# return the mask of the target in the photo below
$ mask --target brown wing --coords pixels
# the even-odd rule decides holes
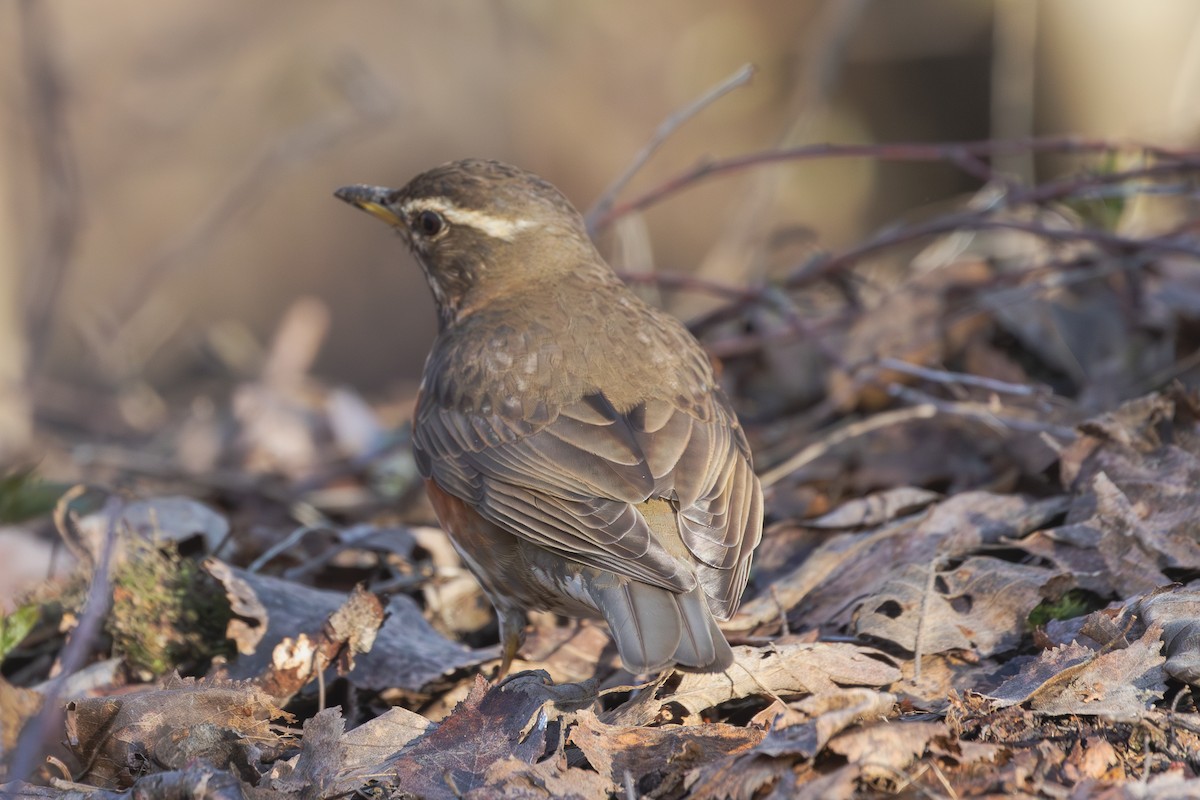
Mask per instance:
[[[514,421],[497,414],[469,413],[422,403],[417,414],[413,440],[421,472],[444,490],[472,504],[486,518],[514,534],[571,559],[676,592],[690,592],[698,578],[717,616],[727,617],[734,609],[746,581],[750,554],[762,534],[761,492],[751,467],[746,441],[723,397],[713,392],[702,402],[686,409],[662,400],[650,400],[622,415],[601,395],[591,395],[548,414],[545,422]],[[681,545],[653,533],[637,505],[651,498],[669,499],[678,507]]]

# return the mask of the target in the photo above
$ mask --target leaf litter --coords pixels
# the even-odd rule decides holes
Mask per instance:
[[[859,265],[835,293],[796,276],[781,280],[772,301],[817,310],[805,363],[825,365],[801,374],[774,344],[795,315],[737,302],[696,322],[695,330],[723,359],[723,378],[744,414],[768,488],[767,532],[740,612],[725,625],[737,659],[727,674],[625,675],[602,625],[535,615],[512,676],[494,683],[498,634],[490,607],[432,516],[393,418],[344,387],[325,387],[300,364],[268,363],[223,409],[226,447],[196,448],[196,430],[166,431],[154,460],[134,448],[67,450],[76,473],[47,480],[9,480],[5,506],[41,510],[13,516],[16,534],[35,540],[55,531],[77,564],[4,599],[0,715],[0,787],[7,796],[37,798],[148,796],[327,798],[352,796],[721,798],[911,796],[1198,797],[1200,792],[1200,403],[1193,389],[1160,376],[1187,375],[1199,331],[1193,257],[1151,255],[1137,287],[1121,258],[1076,215],[1048,208],[988,211],[1002,226],[946,234],[912,258]],[[311,310],[289,317],[273,348],[282,353],[293,336],[308,353],[325,321]],[[113,576],[103,609],[83,602],[99,565]],[[48,516],[44,487],[77,484]]]

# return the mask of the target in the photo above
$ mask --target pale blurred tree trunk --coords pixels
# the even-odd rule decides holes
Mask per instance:
[[[27,152],[23,146],[23,133],[17,126],[20,115],[13,114],[7,124],[0,126],[0,148],[6,157],[0,159],[0,472],[19,454],[27,448],[31,435],[31,406],[27,389],[27,344],[24,330],[22,264],[23,238],[17,221],[20,201],[18,193],[20,153]],[[2,57],[3,67],[0,73],[6,76],[0,89],[0,97],[8,108],[20,108],[19,59],[14,47],[5,47]],[[16,16],[15,8],[10,5],[3,10],[4,27],[11,31]]]

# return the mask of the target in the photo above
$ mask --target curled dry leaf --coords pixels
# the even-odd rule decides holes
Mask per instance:
[[[287,636],[272,650],[270,667],[257,679],[261,687],[280,702],[285,702],[327,668],[336,664],[338,675],[344,675],[354,668],[354,655],[369,653],[384,619],[384,608],[378,596],[358,586],[343,605],[330,615],[321,628],[310,635],[301,632],[295,639]]]
[[[344,734],[339,741],[340,767],[334,794],[339,794],[352,791],[376,779],[380,764],[398,753],[416,739],[431,732],[437,726],[421,715],[400,707],[393,707],[380,716],[372,719]]]
[[[204,552],[212,553],[229,535],[229,525],[225,517],[204,504],[190,498],[181,496],[167,496],[112,505],[82,517],[77,523],[84,544],[94,561],[98,559],[110,526],[114,525],[117,536],[117,550],[114,556],[114,564],[121,561],[126,538],[133,537],[154,542],[168,542],[183,543],[197,537],[202,540]]]
[[[755,751],[773,756],[796,755],[809,760],[821,752],[834,735],[861,721],[885,717],[890,713],[897,701],[894,695],[861,688],[841,690],[832,690],[807,698],[792,707],[810,718],[805,721],[772,729]]]
[[[771,728],[757,746],[700,766],[689,775],[689,798],[737,798],[747,800],[764,796],[763,790],[770,787],[771,797],[806,798],[820,800],[852,797],[864,771],[859,764],[850,764],[831,771],[817,771],[812,763],[833,736],[842,731],[851,730],[861,721],[881,717],[891,712],[895,701],[895,696],[866,689],[832,690],[806,699],[788,711],[786,716],[803,720]]]
[[[1131,611],[1149,624],[1161,627],[1166,661],[1163,668],[1172,678],[1196,686],[1200,686],[1200,584],[1195,582],[1189,587],[1174,587],[1169,590],[1151,593],[1134,604]]]
[[[570,766],[562,753],[531,764],[512,756],[493,763],[487,770],[483,785],[466,793],[465,800],[492,800],[496,798],[519,798],[523,800],[587,800],[610,797],[610,781],[593,770]]]
[[[890,781],[909,767],[913,761],[923,755],[932,738],[945,736],[950,733],[945,723],[940,721],[897,722],[876,723],[844,731],[830,740],[827,747],[830,751],[843,756],[849,761],[861,767],[863,777],[869,780],[882,779]]]
[[[311,797],[329,797],[340,793],[336,791],[336,782],[341,767],[342,755],[339,743],[344,731],[344,723],[339,708],[325,708],[304,722],[300,753],[289,761],[276,764],[265,781],[266,787],[286,795],[293,794]]]
[[[872,532],[836,535],[820,546],[802,563],[776,581],[771,591],[749,600],[726,628],[743,631],[776,622],[782,612],[789,611],[805,600],[806,617],[828,624],[846,623],[860,600],[879,591],[901,565],[928,565],[936,558],[953,558],[970,555],[979,547],[1021,537],[1039,528],[1065,511],[1068,499],[1058,497],[1039,500],[981,492],[967,492],[950,497],[928,509],[920,518],[901,521]]]
[[[229,674],[240,679],[264,675],[272,659],[272,650],[287,636],[297,640],[302,631],[313,642],[327,619],[342,606],[346,598],[341,593],[318,590],[295,583],[239,570],[215,559],[208,559],[204,567],[224,585],[238,619],[230,624],[229,637],[236,637],[241,655],[227,667]],[[362,688],[377,690],[396,687],[419,693],[431,682],[457,669],[476,665],[494,657],[493,649],[474,651],[447,639],[433,629],[423,617],[415,602],[402,594],[389,598],[385,611],[386,616],[369,652],[358,658],[348,677],[351,683]]]
[[[316,790],[316,796],[325,797],[349,796],[381,780],[380,764],[396,754],[414,740],[434,730],[437,726],[416,713],[396,707],[348,732],[344,732],[344,721],[338,707],[323,710],[305,722],[300,752],[288,760],[276,762],[265,779],[265,786],[282,794],[311,795]]]

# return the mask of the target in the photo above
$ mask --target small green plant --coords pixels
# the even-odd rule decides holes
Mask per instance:
[[[12,471],[0,477],[0,524],[12,524],[48,514],[68,487],[63,484],[48,482],[38,478],[32,469],[27,468]]]
[[[29,603],[18,608],[8,615],[0,615],[0,662],[19,645],[32,630],[40,619],[40,606],[35,603]]]

